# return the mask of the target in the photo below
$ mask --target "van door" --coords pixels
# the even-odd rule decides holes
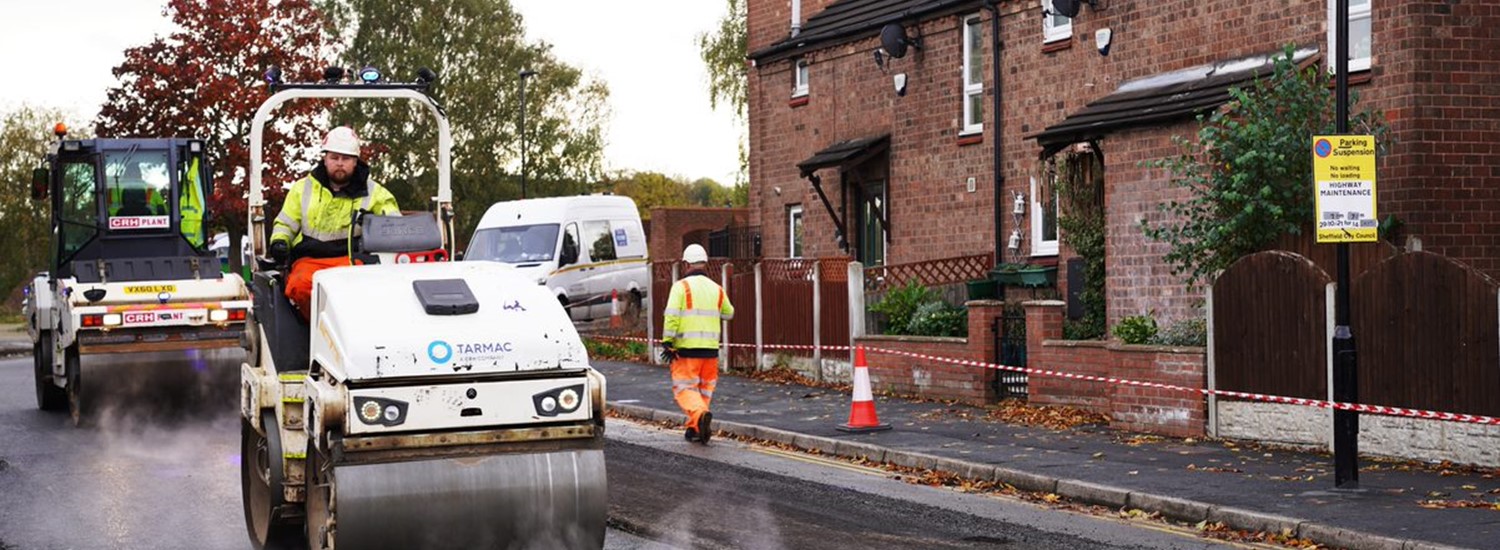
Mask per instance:
[[[585,268],[588,261],[585,250],[580,246],[579,227],[576,222],[566,224],[559,243],[557,268],[549,278],[548,286],[555,294],[560,289],[569,302],[568,311],[571,319],[578,320],[587,318],[588,313],[586,307],[578,304],[586,304]]]
[[[613,284],[613,272],[617,269],[616,262],[618,258],[615,243],[615,237],[607,220],[589,220],[582,223],[583,239],[589,258],[589,265],[583,269],[585,290],[592,298],[588,316],[592,318],[607,317],[611,311],[611,292],[618,289]]]

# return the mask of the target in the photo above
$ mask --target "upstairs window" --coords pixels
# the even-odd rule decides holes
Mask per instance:
[[[972,15],[964,19],[963,32],[963,88],[964,92],[963,113],[964,123],[962,133],[967,134],[979,133],[983,131],[983,80],[984,38],[980,15]]]
[[[803,239],[803,207],[799,204],[788,207],[788,256],[792,258],[800,258],[804,256]]]
[[[1352,72],[1369,70],[1371,66],[1372,48],[1372,35],[1371,0],[1349,0],[1349,17],[1348,70]],[[1329,59],[1333,59],[1337,40],[1335,10],[1336,0],[1328,0],[1328,26],[1327,30]],[[1334,70],[1334,62],[1328,63],[1330,73]]]
[[[1043,20],[1043,29],[1044,43],[1049,43],[1067,40],[1072,37],[1072,25],[1071,18],[1053,12],[1052,0],[1041,0],[1044,15]]]
[[[800,97],[808,95],[809,91],[809,66],[807,60],[798,58],[795,63],[792,97]]]

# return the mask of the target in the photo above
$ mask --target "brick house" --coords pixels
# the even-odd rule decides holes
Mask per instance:
[[[1049,0],[749,0],[750,225],[761,226],[766,257],[852,257],[868,264],[903,263],[994,251],[1006,260],[1055,265],[1070,254],[1055,229],[1055,200],[1048,200],[1044,160],[1057,151],[1083,151],[1102,159],[1110,320],[1151,310],[1167,320],[1197,316],[1201,291],[1191,293],[1161,260],[1168,247],[1145,238],[1137,225],[1164,201],[1183,196],[1161,171],[1138,166],[1176,151],[1170,137],[1195,133],[1193,115],[1223,104],[1227,86],[1248,81],[1244,68],[1292,43],[1307,62],[1325,63],[1329,56],[1332,0],[1131,2],[1095,0],[1070,19],[1043,9]],[[1475,2],[1351,0],[1351,87],[1368,106],[1384,111],[1391,128],[1388,152],[1379,163],[1379,211],[1404,220],[1406,234],[1420,239],[1425,249],[1463,261],[1493,276],[1500,276],[1500,82],[1500,4]]]

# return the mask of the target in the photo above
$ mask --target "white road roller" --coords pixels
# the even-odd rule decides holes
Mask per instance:
[[[249,215],[257,265],[253,274],[252,348],[242,369],[242,483],[246,526],[255,548],[308,545],[312,548],[601,548],[608,500],[603,449],[605,379],[589,365],[585,348],[562,307],[546,290],[499,263],[445,261],[453,251],[449,124],[439,106],[424,92],[433,75],[425,69],[417,84],[387,83],[363,73],[359,83],[345,84],[331,68],[328,83],[281,85],[273,72],[267,76],[278,90],[256,112],[251,131]],[[360,215],[351,232],[356,265],[326,269],[315,274],[309,320],[303,320],[283,294],[284,273],[266,260],[268,213],[261,180],[262,133],[274,110],[285,101],[311,98],[410,100],[425,107],[435,118],[438,140],[438,188],[430,212],[392,216]]]

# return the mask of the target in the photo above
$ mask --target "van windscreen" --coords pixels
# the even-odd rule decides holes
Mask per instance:
[[[535,225],[486,228],[477,230],[465,253],[465,260],[475,260],[496,261],[506,263],[523,263],[552,261],[557,245],[558,224],[538,224]]]

